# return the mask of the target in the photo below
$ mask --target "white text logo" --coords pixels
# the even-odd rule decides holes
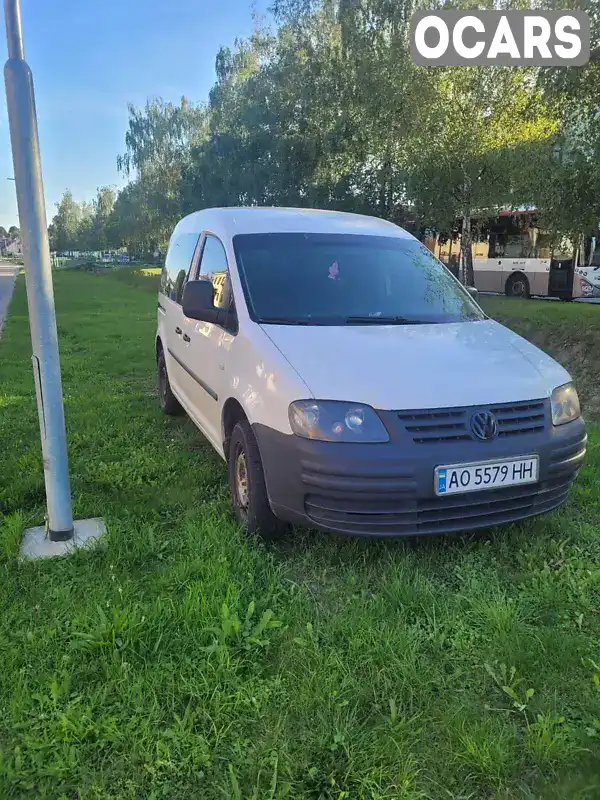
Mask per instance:
[[[531,11],[473,11],[464,12],[454,10],[430,12],[421,10],[411,17],[411,52],[415,64],[426,66],[527,66],[581,66],[589,61],[590,47],[590,25],[587,13],[580,11],[535,12]]]

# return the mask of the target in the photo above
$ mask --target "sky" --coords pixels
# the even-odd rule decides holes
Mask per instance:
[[[205,100],[213,83],[215,55],[221,45],[233,46],[236,37],[247,37],[253,30],[252,12],[265,16],[271,0],[99,0],[21,0],[25,57],[33,71],[48,222],[55,213],[55,204],[66,189],[71,189],[76,200],[91,200],[100,185],[125,185],[116,168],[116,156],[124,151],[128,101],[142,106],[148,98],[159,96],[177,102],[183,94],[191,101]],[[14,181],[8,180],[13,172],[5,94],[2,90],[0,108],[0,225],[6,228],[18,223]],[[2,63],[7,57],[3,23],[0,38]]]

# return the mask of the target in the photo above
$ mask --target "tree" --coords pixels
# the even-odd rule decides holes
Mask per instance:
[[[406,142],[418,130],[419,110],[427,97],[428,73],[413,66],[406,43],[407,4],[374,1],[360,3],[297,3],[292,1],[276,3],[277,32],[258,29],[248,42],[238,42],[235,52],[221,48],[216,61],[217,81],[209,96],[210,137],[194,151],[191,164],[184,172],[186,210],[197,204],[267,204],[329,207],[375,214],[400,221],[406,217]]]
[[[75,201],[70,191],[66,191],[57,206],[57,212],[49,228],[49,232],[52,249],[61,251],[68,250],[79,250],[85,252],[103,250],[108,246],[112,232],[109,225],[116,197],[115,188],[108,186],[98,188],[96,198],[90,202],[79,202]],[[116,242],[110,241],[118,246],[120,242]]]
[[[569,8],[586,11],[590,19],[591,35],[591,57],[589,63],[581,67],[539,69],[537,80],[547,103],[552,105],[556,114],[560,119],[560,126],[545,148],[529,151],[524,161],[525,167],[521,175],[522,181],[528,185],[532,200],[539,209],[541,222],[559,234],[565,234],[575,241],[584,233],[595,232],[600,218],[600,97],[598,89],[600,82],[600,4],[584,0],[573,0]],[[543,6],[552,10],[563,9],[560,0],[544,0]]]
[[[93,251],[97,249],[97,243],[94,236],[94,230],[93,226],[94,216],[94,203],[84,201],[79,203],[80,213],[80,217],[78,226],[75,237],[75,247],[74,249],[85,252]]]
[[[11,226],[8,231],[8,237],[13,241],[20,237],[20,230],[19,228],[15,226]]]
[[[140,202],[139,213],[146,216],[139,229],[146,231],[144,238],[162,241],[168,238],[173,226],[181,215],[181,202],[180,185],[182,170],[189,161],[192,148],[205,138],[206,114],[203,107],[190,104],[184,96],[178,105],[166,102],[159,98],[148,102],[142,110],[129,104],[129,122],[125,140],[126,152],[117,158],[117,166],[123,174],[135,180],[136,191],[123,199],[129,205],[134,195]]]
[[[66,190],[63,195],[60,201],[56,204],[57,212],[52,221],[52,237],[51,246],[53,250],[60,251],[65,251],[77,249],[78,242],[77,241],[82,215],[82,210],[80,205],[74,199],[70,190]]]
[[[518,195],[517,188],[529,194],[518,177],[523,168],[523,143],[528,142],[537,146],[547,142],[556,130],[557,123],[543,103],[530,71],[475,67],[477,68],[437,69],[437,100],[431,107],[431,113],[422,126],[422,133],[412,144],[409,190],[418,211],[427,224],[452,230],[457,220],[461,220],[461,241],[465,279],[469,285],[473,284],[471,219],[474,213],[502,205],[518,204],[523,198]]]
[[[95,249],[126,244],[130,252],[163,250],[175,223],[184,213],[214,205],[286,205],[333,208],[377,215],[409,227],[423,224],[451,230],[460,219],[466,279],[472,283],[471,216],[492,207],[536,201],[542,213],[572,227],[600,202],[597,187],[600,118],[591,114],[597,84],[592,67],[580,75],[529,69],[478,68],[426,69],[414,66],[409,50],[409,22],[414,9],[432,6],[429,0],[274,0],[274,29],[258,26],[250,38],[217,52],[216,80],[206,105],[150,99],[142,109],[130,105],[124,152],[116,162],[130,182],[116,197],[111,187],[102,187],[90,208],[65,195],[51,227],[53,242]],[[530,7],[528,0],[502,0],[506,9]],[[497,0],[482,0],[480,8],[497,8]],[[456,0],[454,6],[470,8],[471,0]],[[550,6],[560,0],[540,0]]]
[[[600,80],[600,4],[595,0],[570,0],[568,5],[571,10],[585,11],[590,21],[590,61],[581,67],[545,68],[539,70],[538,79],[539,85],[562,104],[564,111],[570,107],[580,113],[593,112],[597,109],[599,101],[598,88]],[[549,10],[563,10],[565,6],[563,0],[542,0],[541,6]]]
[[[106,226],[107,237],[113,246],[126,246],[131,258],[138,252],[152,253],[161,245],[162,235],[157,221],[155,225],[156,214],[155,210],[148,207],[145,191],[138,181],[132,181],[120,191],[117,197]]]
[[[579,128],[571,129],[563,127],[545,143],[524,143],[520,145],[522,167],[516,179],[520,184],[517,191],[520,196],[527,197],[527,202],[538,209],[538,224],[552,233],[556,242],[566,237],[572,241],[574,250],[578,248],[582,235],[596,235],[600,217],[600,152],[587,148],[585,134],[579,133]]]
[[[0,237],[3,238],[8,238],[8,233],[6,229],[2,226],[0,226]]]
[[[109,222],[116,200],[116,192],[114,188],[109,186],[104,186],[97,189],[97,195],[92,205],[90,239],[92,246],[90,249],[97,250],[105,250],[113,241],[111,238],[109,227]]]

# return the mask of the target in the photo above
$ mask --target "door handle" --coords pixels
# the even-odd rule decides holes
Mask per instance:
[[[176,327],[175,330],[175,331],[177,335],[181,335],[182,333],[182,329],[180,327]]]
[[[190,337],[186,334],[183,334],[183,341],[188,342],[192,341],[191,340]]]

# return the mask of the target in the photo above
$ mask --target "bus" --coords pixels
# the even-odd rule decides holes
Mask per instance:
[[[551,297],[567,300],[579,298],[600,298],[600,230],[594,235],[582,236],[579,246],[574,248],[572,242],[566,238],[558,241],[550,233],[538,227],[536,209],[525,208],[516,210],[503,210],[491,219],[472,219],[474,284],[478,291],[500,293],[515,297]],[[456,232],[446,238],[429,232],[424,239],[424,244],[457,275],[461,257],[460,235]]]

